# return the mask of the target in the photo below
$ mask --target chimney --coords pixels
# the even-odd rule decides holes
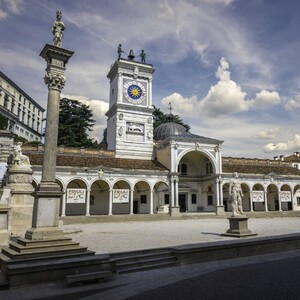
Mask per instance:
[[[284,155],[280,155],[280,160],[283,161],[284,161]]]
[[[279,157],[278,156],[274,156],[274,160],[279,160]]]

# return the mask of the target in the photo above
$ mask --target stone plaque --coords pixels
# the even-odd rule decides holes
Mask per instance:
[[[253,202],[264,202],[264,191],[253,191],[252,194],[253,198]]]

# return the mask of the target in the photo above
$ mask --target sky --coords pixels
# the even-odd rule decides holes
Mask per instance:
[[[67,80],[61,96],[76,99],[91,107],[96,121],[91,137],[101,141],[107,118],[104,113],[108,110],[109,82],[106,76],[117,57],[117,46],[121,43],[124,51],[128,54],[131,48],[137,56],[143,48],[147,56],[147,63],[152,64],[155,69],[153,76],[153,104],[168,114],[168,104],[172,102],[173,114],[178,114],[191,128],[192,133],[224,141],[222,148],[222,156],[258,158],[272,158],[278,155],[290,155],[295,151],[300,151],[300,133],[299,120],[300,104],[299,39],[300,17],[300,0],[294,0],[136,0],[0,0],[0,70],[42,106],[46,109],[48,90],[43,81],[46,63],[39,55],[45,44],[52,44],[51,28],[55,20],[57,10],[61,10],[65,26],[63,48],[76,52],[67,65],[66,76]]]

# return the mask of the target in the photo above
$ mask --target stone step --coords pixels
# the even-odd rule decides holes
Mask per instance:
[[[138,269],[140,268],[142,269],[147,266],[159,266],[160,264],[164,265],[165,264],[172,263],[170,264],[175,263],[177,262],[175,257],[171,256],[167,257],[169,258],[158,258],[160,257],[153,259],[145,259],[138,261],[134,260],[130,262],[122,263],[116,262],[117,269],[118,271],[131,269],[134,268]]]
[[[112,277],[113,275],[112,271],[99,271],[99,272],[81,273],[83,274],[67,275],[65,279],[67,283],[72,284],[82,285],[85,282],[90,282],[95,281],[99,282],[108,278]]]
[[[72,238],[66,238],[68,237],[60,239],[42,240],[31,240],[24,238],[18,238],[14,241],[21,245],[26,246],[33,245],[37,245],[41,244],[45,245],[49,244],[50,245],[55,244],[59,244],[63,242],[72,241]]]
[[[74,254],[79,253],[87,251],[87,247],[80,246],[76,245],[77,246],[58,247],[39,249],[39,251],[34,251],[34,250],[27,252],[23,253],[25,252],[20,253],[8,247],[6,247],[2,248],[2,254],[3,254],[12,259],[23,259],[28,258],[53,256],[67,254],[76,253]]]
[[[10,286],[14,286],[26,284],[31,284],[39,282],[57,280],[63,280],[67,276],[71,275],[88,273],[106,271],[110,271],[114,274],[116,270],[115,265],[115,261],[111,260],[110,259],[108,254],[102,254],[98,255],[78,256],[75,255],[71,257],[59,257],[54,256],[45,258],[43,257],[33,259],[13,260],[6,262],[4,274],[10,280]]]
[[[146,254],[132,255],[124,257],[115,257],[111,256],[112,258],[116,260],[117,265],[126,264],[124,263],[131,262],[136,262],[145,260],[150,259],[160,258],[161,259],[166,259],[174,256],[168,251],[165,252],[162,252]]]
[[[148,255],[156,254],[160,255],[161,254],[170,253],[170,252],[169,248],[154,248],[152,249],[135,250],[133,251],[120,252],[112,253],[110,254],[112,258],[117,259],[132,257],[137,257],[143,255],[147,256]]]
[[[70,240],[66,241],[61,241],[60,243],[56,242],[52,244],[53,243],[47,243],[29,244],[25,245],[25,246],[15,242],[10,242],[8,247],[17,252],[20,253],[39,252],[44,249],[53,249],[57,248],[62,249],[72,248],[77,246],[80,244],[71,240]]]
[[[172,261],[174,262],[167,262],[156,264],[147,265],[140,267],[135,267],[129,268],[122,270],[118,270],[117,268],[118,273],[121,274],[137,272],[149,270],[151,270],[163,268],[178,266],[180,264],[176,261]]]

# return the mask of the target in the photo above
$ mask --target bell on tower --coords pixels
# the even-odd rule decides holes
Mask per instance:
[[[128,56],[128,60],[134,60],[135,56],[133,50],[131,49]]]

